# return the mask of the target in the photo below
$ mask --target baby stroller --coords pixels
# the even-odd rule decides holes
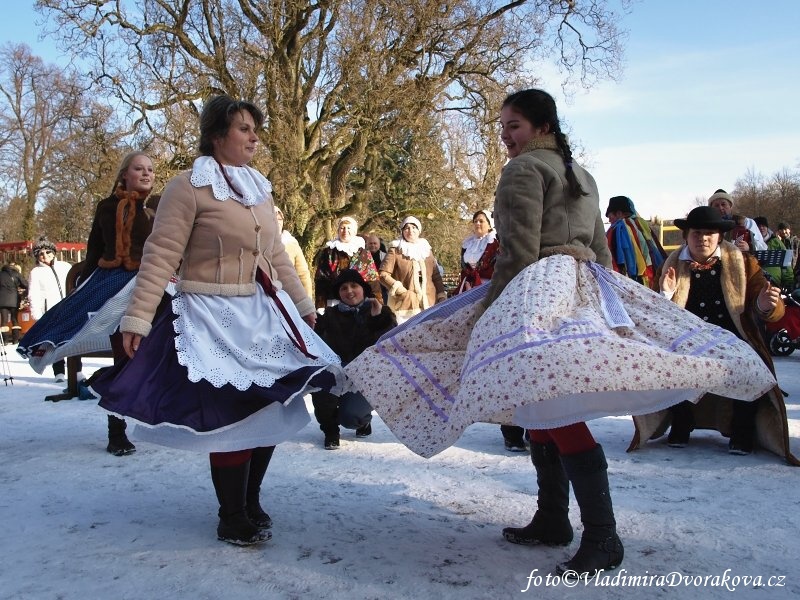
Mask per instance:
[[[785,314],[779,321],[765,324],[770,352],[775,356],[787,356],[800,347],[800,288],[783,296],[785,307]]]

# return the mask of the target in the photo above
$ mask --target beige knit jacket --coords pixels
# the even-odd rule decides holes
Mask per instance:
[[[143,255],[132,298],[121,323],[120,330],[146,336],[150,332],[151,324],[169,278],[179,269],[178,290],[191,293],[227,296],[242,296],[256,294],[256,275],[259,268],[269,275],[276,287],[285,290],[295,304],[302,317],[314,312],[314,307],[300,281],[290,258],[281,242],[272,200],[253,207],[247,207],[232,199],[219,201],[214,198],[210,186],[195,189],[190,182],[190,172],[184,172],[169,181],[162,195],[151,234],[145,243]]]

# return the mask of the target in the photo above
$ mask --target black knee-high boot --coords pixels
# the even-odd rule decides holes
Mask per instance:
[[[521,528],[504,528],[503,533],[504,538],[513,543],[528,545],[566,545],[573,540],[573,530],[568,517],[569,493],[569,482],[556,445],[551,442],[546,444],[531,442],[531,457],[536,472],[538,488],[537,510],[529,524]]]
[[[217,530],[218,539],[236,545],[245,546],[261,543],[271,538],[270,532],[261,530],[252,523],[246,513],[246,493],[249,476],[250,460],[239,465],[222,467],[211,465],[211,476],[220,507],[218,513],[220,519]]]
[[[126,423],[124,420],[109,414],[108,417],[108,440],[107,451],[115,456],[122,456],[134,453],[136,450],[135,446],[129,441],[125,433],[126,427]]]
[[[561,459],[579,505],[584,528],[579,549],[569,561],[557,565],[557,574],[573,573],[579,576],[593,577],[598,571],[616,568],[623,561],[624,549],[621,541],[617,534],[607,475],[607,464],[602,447],[598,444],[594,449],[573,455],[562,455]]]
[[[274,445],[269,447],[261,447],[253,449],[252,456],[250,463],[249,474],[246,495],[246,507],[247,515],[252,523],[260,529],[269,529],[272,525],[272,521],[269,515],[263,509],[260,504],[260,491],[262,482],[275,449]]]

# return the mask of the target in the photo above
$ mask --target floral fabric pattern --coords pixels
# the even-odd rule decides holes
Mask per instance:
[[[646,414],[686,400],[696,401],[707,392],[752,402],[776,384],[774,377],[751,347],[727,331],[708,324],[636,282],[591,263],[558,254],[539,261],[520,272],[485,312],[479,300],[452,312],[441,310],[442,318],[422,318],[386,336],[345,367],[349,377],[400,440],[413,451],[428,458],[452,445],[469,425],[476,422],[511,423],[534,429],[551,428],[610,415]]]

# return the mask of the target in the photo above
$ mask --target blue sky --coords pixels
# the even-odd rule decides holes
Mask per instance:
[[[589,154],[589,167],[597,180],[602,202],[615,195],[628,195],[644,217],[680,218],[695,205],[695,198],[707,198],[718,188],[733,189],[736,180],[750,170],[769,176],[785,168],[796,169],[800,163],[800,43],[796,28],[800,21],[800,1],[778,0],[767,3],[738,0],[645,0],[635,3],[622,23],[629,32],[624,71],[617,82],[606,82],[586,92],[576,90],[571,100],[560,104],[560,112]],[[558,81],[543,81],[543,86],[558,93]]]
[[[736,180],[752,170],[768,176],[784,168],[795,169],[800,165],[800,39],[796,29],[800,23],[800,0],[773,0],[767,4],[750,0],[643,0],[633,3],[632,12],[623,18],[623,27],[629,31],[624,68],[617,81],[604,82],[587,91],[574,89],[569,99],[563,99],[558,75],[543,76],[542,86],[558,96],[561,115],[588,153],[587,166],[598,181],[603,211],[609,196],[629,195],[643,217],[680,218],[695,205],[695,198],[706,198],[717,188],[733,189]],[[7,7],[0,23],[0,41],[24,42],[47,61],[58,62],[59,55],[52,43],[40,40],[31,1]]]

